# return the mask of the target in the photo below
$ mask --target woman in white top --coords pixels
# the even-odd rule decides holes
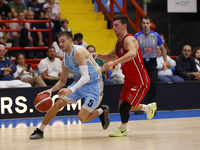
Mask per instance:
[[[24,55],[21,53],[17,53],[16,56],[16,61],[17,69],[15,73],[14,72],[14,77],[15,79],[19,79],[24,82],[29,83],[33,86],[47,86],[44,81],[43,81],[41,77],[37,76],[35,76],[35,74],[33,70],[30,66],[25,64],[25,62]]]
[[[198,71],[200,72],[200,47],[195,47],[192,52],[191,55],[192,56],[194,57],[196,65]]]

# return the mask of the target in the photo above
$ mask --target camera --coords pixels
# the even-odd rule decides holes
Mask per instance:
[[[31,64],[28,64],[27,67],[27,71],[29,71],[30,70]]]

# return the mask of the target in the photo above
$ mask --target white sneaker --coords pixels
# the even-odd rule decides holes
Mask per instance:
[[[147,116],[148,119],[152,119],[154,116],[156,109],[157,111],[157,106],[155,105],[158,105],[154,102],[149,104],[148,105],[149,109],[150,107],[150,111],[146,112]]]

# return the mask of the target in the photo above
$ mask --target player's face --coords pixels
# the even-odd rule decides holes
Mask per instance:
[[[198,49],[195,54],[195,58],[199,59],[200,57],[200,49]]]
[[[60,47],[61,48],[63,52],[65,52],[69,50],[72,44],[72,40],[67,38],[66,36],[62,36],[58,38],[58,40]]]
[[[146,32],[150,31],[151,23],[149,19],[142,19],[142,27],[144,32]]]
[[[25,64],[25,60],[23,55],[19,55],[17,61],[17,63],[21,66],[23,66]]]
[[[186,59],[190,56],[191,52],[191,47],[187,46],[185,46],[182,51],[183,54]]]
[[[113,26],[114,32],[115,32],[117,36],[121,34],[126,28],[126,24],[123,25],[120,21],[121,20],[116,20],[113,22]]]

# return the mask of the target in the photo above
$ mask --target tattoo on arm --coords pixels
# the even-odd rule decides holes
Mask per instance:
[[[116,54],[114,53],[110,55],[112,56],[111,57],[114,59],[116,56]]]

